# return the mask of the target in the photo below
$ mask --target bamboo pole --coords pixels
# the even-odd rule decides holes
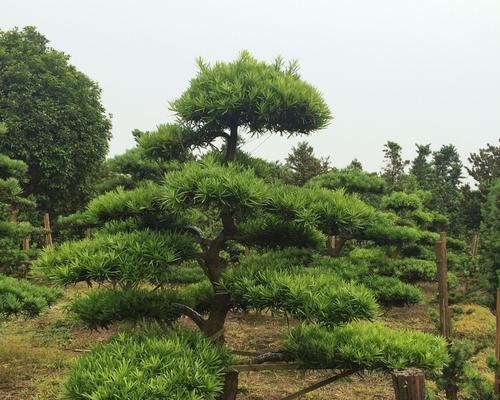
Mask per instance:
[[[495,351],[497,366],[500,361],[500,289],[497,289],[496,296],[496,346]],[[498,368],[496,368],[494,386],[496,395],[500,395],[500,375],[498,372]]]
[[[52,240],[51,228],[50,223],[50,218],[48,213],[45,213],[43,217],[44,229],[45,227],[46,233],[46,243],[47,247],[52,247],[53,243]]]
[[[451,332],[450,327],[450,319],[448,295],[447,259],[446,242],[446,232],[440,232],[440,238],[436,243],[435,251],[436,253],[436,258],[437,272],[439,296],[440,326],[440,334],[448,340]]]

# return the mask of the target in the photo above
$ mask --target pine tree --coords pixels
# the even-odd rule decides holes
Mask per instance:
[[[292,148],[291,152],[286,159],[286,167],[291,170],[289,181],[295,185],[302,186],[312,178],[323,173],[327,172],[330,168],[328,159],[323,159],[317,158],[314,154],[314,149],[306,142],[299,142],[296,147]]]
[[[402,190],[403,188],[405,176],[405,169],[409,162],[408,160],[403,160],[401,152],[402,150],[401,146],[397,143],[389,140],[384,146],[383,152],[384,154],[385,165],[382,172],[382,177],[386,180],[389,190]]]
[[[296,62],[285,67],[281,58],[273,64],[260,63],[245,52],[235,62],[210,65],[199,60],[199,72],[179,99],[171,104],[181,124],[155,136],[154,141],[164,143],[175,137],[177,142],[191,148],[210,145],[217,139],[225,141],[223,157],[208,156],[199,161],[189,161],[176,170],[168,172],[160,183],[148,182],[132,190],[117,189],[93,199],[79,218],[99,228],[92,239],[66,243],[53,250],[47,250],[35,263],[36,272],[62,284],[81,282],[107,284],[108,289],[96,288],[69,306],[91,328],[107,327],[115,321],[151,319],[171,325],[183,314],[191,319],[205,337],[187,332],[170,334],[163,340],[156,335],[134,338],[122,335],[115,342],[85,357],[75,366],[65,387],[66,398],[73,399],[103,395],[116,397],[125,392],[130,400],[146,399],[153,394],[174,399],[194,398],[215,399],[222,391],[224,373],[230,370],[230,359],[222,349],[227,315],[231,309],[271,309],[289,314],[303,322],[287,336],[284,348],[258,358],[260,363],[268,360],[299,361],[308,369],[320,364],[347,373],[365,370],[390,370],[412,366],[438,371],[447,359],[444,341],[427,334],[395,331],[371,321],[379,315],[378,298],[404,302],[416,293],[394,293],[395,282],[380,277],[370,290],[360,282],[368,274],[361,268],[354,272],[344,264],[337,264],[317,253],[328,234],[365,238],[381,223],[394,236],[406,232],[356,196],[319,187],[297,187],[258,177],[254,169],[237,163],[238,145],[244,132],[250,135],[272,132],[287,135],[309,134],[327,125],[331,114],[318,91],[299,77]],[[131,389],[129,381],[140,375],[140,382]],[[222,399],[234,399],[235,393],[225,391]],[[177,377],[174,381],[164,381],[170,375]],[[252,250],[245,258],[244,246]],[[206,337],[216,342],[211,346]],[[176,137],[179,128],[184,134]]]

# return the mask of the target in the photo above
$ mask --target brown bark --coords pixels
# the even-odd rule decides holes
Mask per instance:
[[[224,165],[228,166],[227,165],[231,162],[234,161],[236,153],[237,145],[237,135],[238,127],[237,122],[232,125],[230,129],[230,134],[227,140],[226,145],[227,146],[226,153],[224,161]]]
[[[399,371],[395,371],[392,373],[392,377],[396,400],[425,400],[425,380],[423,372],[421,370],[413,368]]]
[[[328,255],[332,256],[333,257],[339,257],[343,247],[346,241],[345,239],[339,236],[334,235],[332,236],[328,236],[327,239],[326,246]]]

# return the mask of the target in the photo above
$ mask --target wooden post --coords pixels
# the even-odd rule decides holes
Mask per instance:
[[[19,210],[15,208],[11,208],[13,209],[10,209],[10,222],[13,223],[17,223],[17,218],[18,212]]]
[[[425,377],[423,372],[420,369],[412,368],[392,372],[392,379],[395,392],[395,400],[425,400]]]
[[[446,232],[440,232],[440,239],[436,242],[436,246],[435,250],[436,254],[437,274],[438,281],[440,316],[440,334],[447,339],[449,339],[450,333],[450,318],[448,296],[447,258],[446,243]]]
[[[86,239],[91,239],[91,228],[86,228],[84,232],[84,235]]]
[[[51,231],[49,214],[47,213],[45,213],[43,217],[43,221],[45,230],[47,231],[46,234],[46,243],[47,247],[52,247],[53,242],[52,241],[52,236]]]
[[[328,255],[332,256],[333,257],[337,257],[339,256],[344,244],[345,244],[345,239],[339,236],[333,235],[327,237],[326,246],[327,251]]]
[[[223,392],[219,398],[219,400],[236,400],[238,385],[238,381],[239,371],[231,371],[226,373],[225,378],[224,386],[223,388]]]
[[[30,236],[28,236],[23,239],[23,250],[26,251],[30,249]]]
[[[495,349],[497,365],[500,361],[500,289],[497,289],[496,298],[496,347]],[[500,375],[497,371],[495,374],[494,388],[495,386],[495,394],[500,396]]]

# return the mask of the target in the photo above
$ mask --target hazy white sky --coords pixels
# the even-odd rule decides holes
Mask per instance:
[[[201,56],[208,61],[231,60],[244,48],[260,59],[271,60],[278,54],[299,60],[303,78],[317,86],[324,95],[335,118],[328,128],[307,138],[320,156],[330,156],[335,166],[344,166],[356,157],[370,170],[378,170],[382,164],[382,146],[388,139],[400,142],[408,159],[414,156],[414,143],[432,143],[436,150],[441,144],[454,143],[465,161],[469,153],[500,138],[500,2],[496,0],[327,0],[292,1],[288,0],[147,0],[139,1],[117,0],[0,0],[0,29],[9,29],[15,26],[34,25],[51,40],[52,46],[69,54],[72,63],[100,84],[105,107],[113,116],[112,156],[133,146],[132,129],[153,129],[156,125],[173,119],[167,103],[179,96],[195,73],[195,58]],[[298,139],[287,140],[278,136],[249,142],[247,149],[264,158],[283,159]]]

